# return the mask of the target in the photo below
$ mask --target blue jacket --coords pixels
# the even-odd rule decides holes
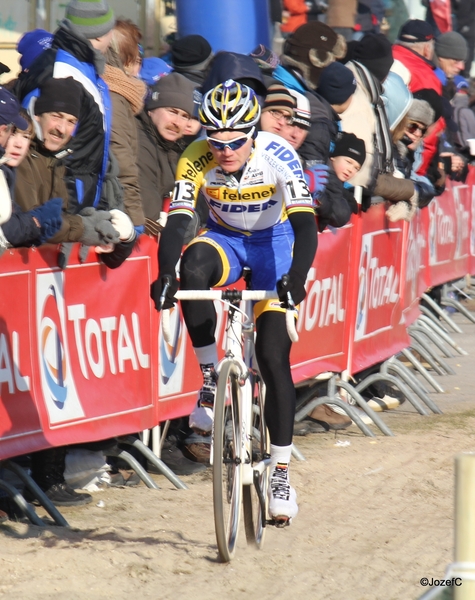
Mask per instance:
[[[69,195],[68,211],[75,213],[87,206],[106,208],[101,202],[102,183],[107,170],[111,123],[111,102],[108,87],[100,76],[104,65],[104,58],[92,46],[88,40],[77,33],[68,20],[64,20],[55,33],[52,48],[45,50],[34,62],[28,72],[20,75],[14,91],[21,101],[23,106],[34,112],[34,102],[39,93],[39,89],[44,82],[51,77],[64,78],[71,76],[83,86],[84,91],[77,128],[66,149],[70,155],[64,160],[67,168],[66,179]]]

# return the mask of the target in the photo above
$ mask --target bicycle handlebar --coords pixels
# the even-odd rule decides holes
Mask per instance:
[[[179,300],[219,300],[231,302],[246,300],[256,301],[278,299],[278,294],[274,291],[246,290],[237,290],[225,289],[223,290],[179,290],[174,296]],[[289,292],[288,306],[290,307],[286,310],[286,324],[288,335],[292,342],[297,342],[299,339],[295,324],[295,317],[296,309]],[[167,343],[171,343],[171,338],[169,316],[169,310],[162,310],[162,331],[164,339]]]

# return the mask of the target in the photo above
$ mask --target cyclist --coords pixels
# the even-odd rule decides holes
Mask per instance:
[[[161,235],[159,251],[159,276],[150,289],[158,311],[165,282],[172,282],[162,308],[171,308],[177,288],[205,290],[211,287],[228,285],[238,280],[245,265],[252,269],[252,289],[277,290],[280,301],[264,301],[256,304],[256,356],[266,389],[265,414],[271,441],[271,473],[269,489],[269,511],[271,518],[288,523],[298,512],[295,490],[289,484],[289,470],[296,399],[290,368],[291,341],[286,331],[285,316],[289,292],[296,305],[305,298],[305,280],[316,251],[317,235],[312,199],[305,181],[301,164],[296,152],[282,137],[266,132],[257,132],[256,127],[260,117],[260,108],[255,93],[245,85],[229,80],[206,92],[200,110],[200,119],[208,137],[192,142],[178,162],[176,183],[166,226]],[[218,361],[215,337],[216,312],[212,301],[182,302],[183,315],[203,376],[203,386],[199,392],[198,402],[190,416],[190,427],[203,433],[211,431],[216,380],[214,369]],[[199,191],[203,194],[209,206],[209,219],[205,230],[189,243],[181,258],[180,285],[176,278],[176,265],[181,253],[183,234],[195,208]]]

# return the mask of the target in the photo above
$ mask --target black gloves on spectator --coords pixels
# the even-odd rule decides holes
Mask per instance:
[[[173,275],[159,275],[158,279],[151,284],[150,296],[154,302],[157,311],[170,309],[175,305],[176,301],[175,294],[178,290],[179,286],[178,280]],[[162,295],[166,284],[170,285],[169,286],[166,291],[164,299]]]
[[[41,230],[40,237],[40,243],[43,244],[60,230],[62,223],[62,210],[63,200],[60,198],[53,198],[42,205],[29,211],[30,215],[38,221]]]
[[[79,214],[82,218],[84,227],[84,231],[82,236],[79,241],[87,246],[95,246],[106,245],[110,243],[116,244],[120,242],[119,232],[114,228],[111,221],[112,217],[110,211],[97,210],[91,207],[86,207]]]
[[[276,283],[277,292],[283,308],[289,308],[288,301],[288,293],[290,293],[294,305],[298,305],[305,298],[306,294],[305,285],[306,277],[301,275],[299,272],[291,268],[287,274],[283,275],[281,279]]]

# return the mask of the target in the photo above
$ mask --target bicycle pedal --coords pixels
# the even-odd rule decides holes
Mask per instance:
[[[266,521],[266,524],[273,526],[277,528],[283,528],[290,525],[291,521],[291,519],[287,517],[280,517],[276,518],[270,519]]]

